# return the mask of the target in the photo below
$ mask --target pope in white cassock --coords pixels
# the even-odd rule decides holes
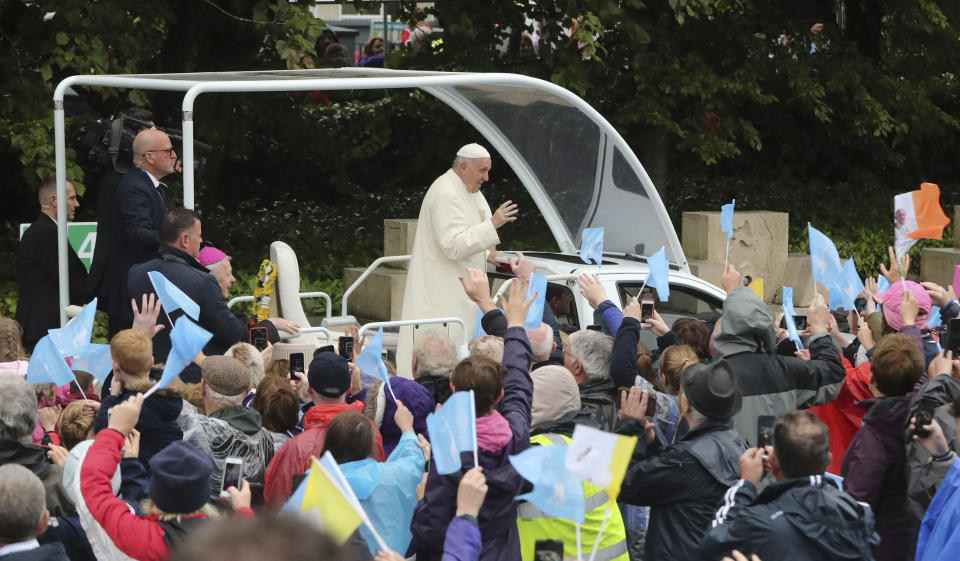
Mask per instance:
[[[402,314],[403,320],[446,317],[461,317],[471,333],[477,317],[477,306],[466,295],[458,278],[465,275],[468,267],[485,270],[485,262],[496,263],[497,252],[495,247],[500,241],[496,229],[517,219],[517,205],[507,200],[493,214],[480,189],[487,180],[492,163],[489,152],[478,144],[468,144],[459,149],[451,168],[433,182],[423,199],[406,283]],[[414,332],[413,328],[403,328],[398,343],[397,366],[400,373],[409,376]],[[449,332],[453,340],[459,342],[462,336],[455,325]],[[426,325],[418,331],[440,327],[436,325]]]

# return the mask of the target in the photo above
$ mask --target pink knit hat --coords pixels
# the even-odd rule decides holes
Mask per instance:
[[[903,326],[900,310],[903,297],[903,285],[913,293],[919,305],[917,324],[923,326],[931,309],[932,303],[930,296],[922,286],[912,281],[899,281],[892,283],[887,291],[877,293],[876,296],[883,301],[882,310],[885,321],[892,328],[899,331]]]
[[[212,246],[208,246],[200,250],[198,258],[198,262],[205,267],[216,263],[228,257],[224,252]]]

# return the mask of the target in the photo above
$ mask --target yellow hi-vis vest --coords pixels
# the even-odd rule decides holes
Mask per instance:
[[[604,517],[605,510],[610,507],[610,513],[594,561],[629,561],[628,548],[625,529],[619,508],[616,502],[611,500],[606,491],[585,481],[582,483],[585,500],[585,523],[580,526],[582,559],[588,559]],[[519,505],[517,526],[519,533],[522,561],[534,561],[535,544],[539,540],[549,539],[562,541],[564,545],[564,561],[577,561],[577,538],[575,522],[567,519],[555,518],[539,509],[531,503],[524,502]],[[569,444],[570,438],[557,434],[542,434],[531,437],[531,443],[540,445]]]

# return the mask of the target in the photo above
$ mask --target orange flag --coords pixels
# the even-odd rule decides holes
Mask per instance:
[[[939,203],[940,191],[938,185],[924,182],[919,190],[897,195],[894,200],[895,212],[894,218],[895,226],[895,244],[898,256],[903,255],[918,239],[942,239],[943,229],[950,223],[950,219],[944,213]]]

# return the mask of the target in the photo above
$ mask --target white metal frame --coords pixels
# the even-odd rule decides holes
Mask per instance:
[[[66,324],[66,306],[70,303],[67,277],[66,176],[66,153],[64,95],[70,86],[108,87],[185,92],[182,104],[183,169],[184,207],[193,209],[194,205],[194,147],[193,112],[195,99],[203,93],[275,92],[320,90],[421,89],[435,96],[463,116],[496,149],[524,184],[539,209],[562,251],[573,252],[576,246],[560,216],[549,202],[535,175],[497,128],[479,115],[469,102],[451,93],[450,87],[496,85],[532,88],[554,95],[582,111],[620,148],[652,199],[657,214],[663,223],[671,223],[666,210],[641,163],[621,135],[596,110],[575,94],[553,83],[526,76],[502,73],[485,74],[399,71],[384,69],[341,69],[332,77],[319,77],[315,71],[276,71],[144,75],[76,75],[61,80],[53,95],[57,189],[60,325]],[[682,270],[688,269],[679,240],[672,229],[667,234],[672,255],[680,256]]]

